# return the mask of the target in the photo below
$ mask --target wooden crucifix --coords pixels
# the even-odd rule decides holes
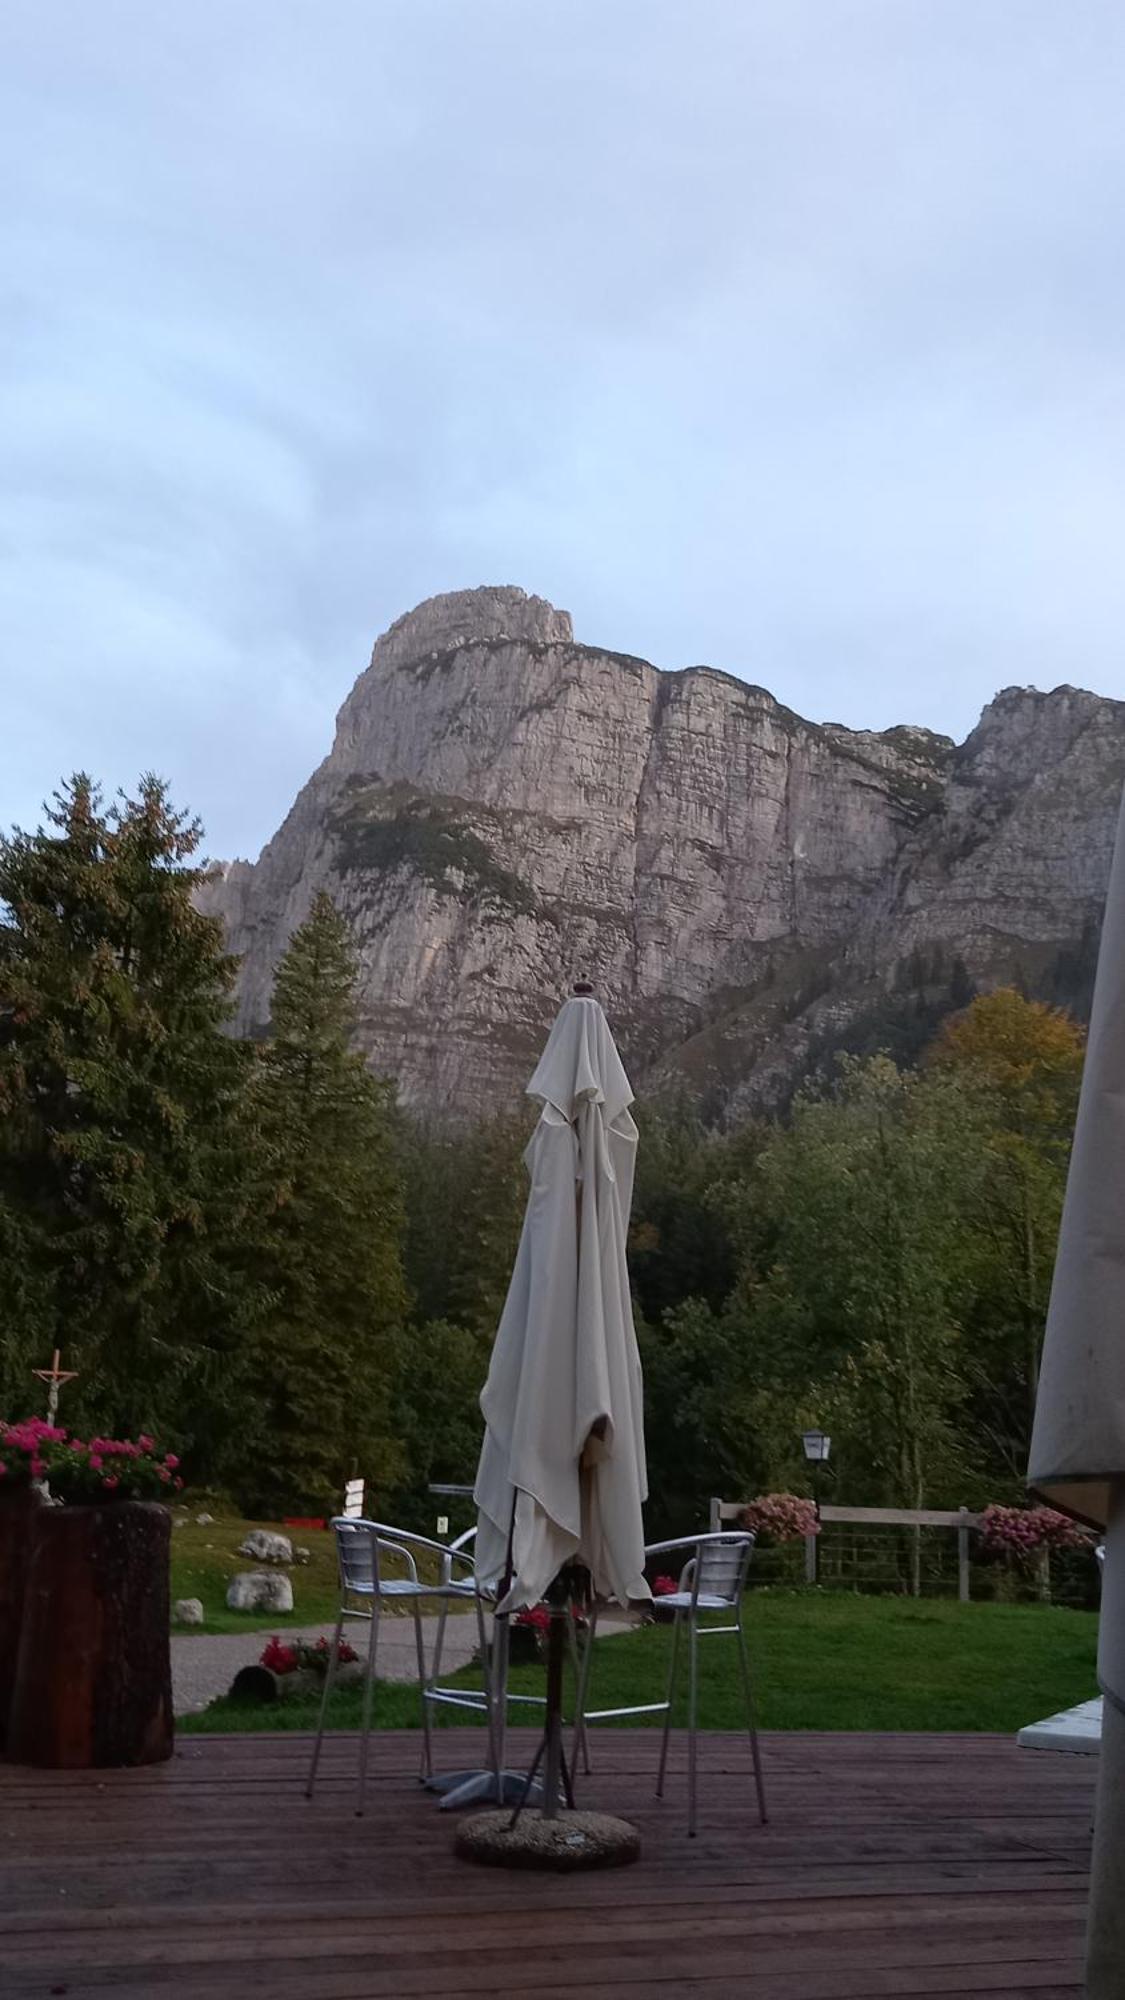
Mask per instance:
[[[53,1426],[56,1422],[59,1394],[61,1386],[75,1379],[78,1371],[65,1371],[60,1368],[60,1349],[56,1347],[50,1369],[36,1369],[32,1371],[36,1378],[49,1384],[47,1410],[48,1420]]]

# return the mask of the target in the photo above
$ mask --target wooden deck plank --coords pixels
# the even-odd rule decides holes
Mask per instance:
[[[172,1764],[129,1773],[42,1773],[0,1766],[0,1989],[8,2000],[59,1993],[153,2000],[366,2000],[493,1994],[673,1995],[749,1994],[752,2000],[881,2000],[887,1995],[1079,1997],[1093,1775],[1087,1759],[1033,1755],[1004,1738],[790,1735],[766,1739],[771,1825],[757,1825],[744,1738],[708,1736],[701,1745],[701,1835],[686,1838],[681,1759],[662,1807],[652,1797],[654,1746],[649,1732],[603,1731],[594,1739],[595,1774],[582,1782],[583,1802],[621,1812],[641,1827],[643,1860],[633,1869],[565,1878],[475,1869],[452,1854],[452,1822],[416,1784],[417,1739],[391,1732],[374,1740],[369,1812],[354,1817],[355,1740],[332,1739],[315,1801],[301,1796],[309,1743],[301,1737],[183,1738]],[[480,1732],[446,1731],[439,1740],[444,1763],[476,1761]],[[532,1739],[515,1738],[513,1763]]]

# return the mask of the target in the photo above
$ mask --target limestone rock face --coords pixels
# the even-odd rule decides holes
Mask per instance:
[[[390,627],[339,713],[334,745],[257,861],[219,869],[200,893],[203,907],[223,915],[231,948],[242,956],[238,1026],[251,1033],[267,1024],[274,964],[321,888],[349,919],[361,967],[358,1040],[375,1068],[394,1077],[406,1104],[442,1116],[470,1115],[510,1102],[523,1087],[555,1008],[579,973],[595,981],[638,1085],[684,1082],[714,1117],[778,1101],[828,1048],[903,1044],[978,986],[1018,978],[1029,991],[1082,1007],[1088,988],[1125,764],[1125,706],[1073,689],[1004,691],[963,746],[908,725],[879,734],[805,722],[763,690],[706,667],[663,673],[643,660],[575,643],[568,615],[511,587],[435,597]]]

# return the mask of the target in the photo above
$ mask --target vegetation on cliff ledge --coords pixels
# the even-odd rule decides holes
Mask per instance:
[[[439,893],[461,898],[466,895],[499,904],[519,915],[535,910],[535,896],[527,884],[499,863],[479,835],[441,806],[419,800],[401,806],[389,815],[372,816],[355,805],[337,824],[337,853],[340,872],[369,871],[386,874],[403,867],[429,883]]]

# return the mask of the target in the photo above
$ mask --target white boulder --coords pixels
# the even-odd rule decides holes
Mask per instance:
[[[240,1547],[239,1552],[258,1561],[285,1565],[293,1563],[293,1549],[291,1541],[284,1535],[262,1529],[254,1529],[248,1533]]]
[[[197,1597],[174,1601],[172,1608],[172,1622],[184,1626],[198,1626],[204,1624],[204,1606]]]
[[[288,1577],[276,1571],[248,1571],[236,1574],[229,1585],[226,1598],[227,1607],[233,1610],[288,1612],[293,1609],[293,1594],[292,1585]]]

